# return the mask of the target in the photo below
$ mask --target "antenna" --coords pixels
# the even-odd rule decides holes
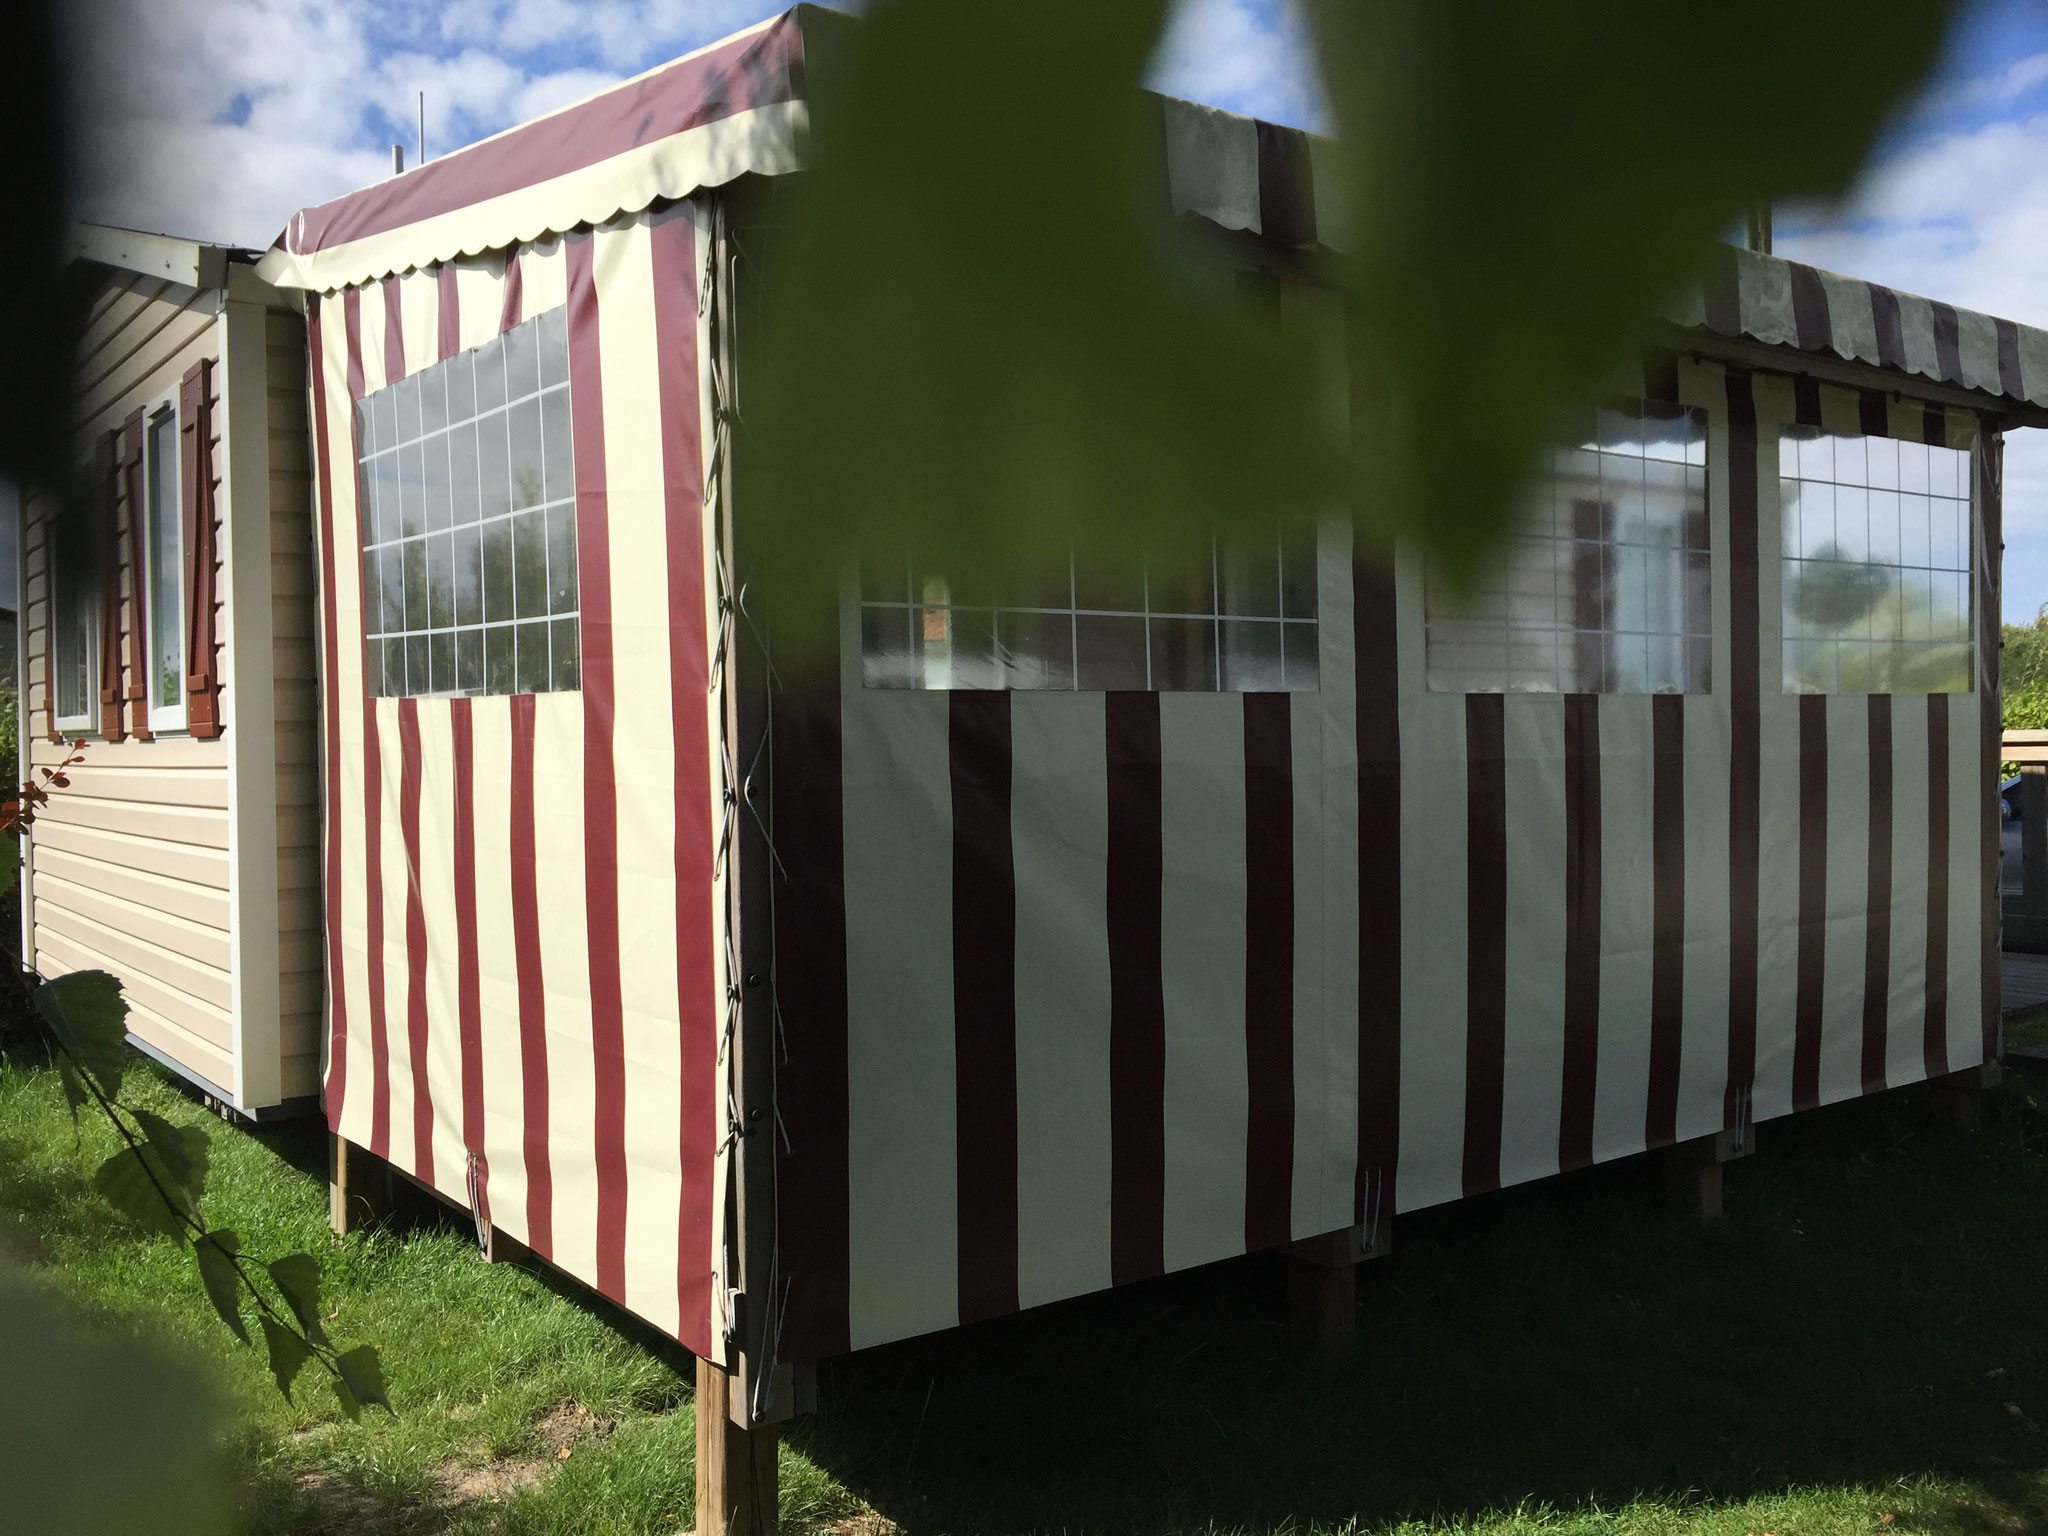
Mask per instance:
[[[418,99],[418,119],[417,164],[425,165],[427,159],[424,146],[424,92],[420,91]]]

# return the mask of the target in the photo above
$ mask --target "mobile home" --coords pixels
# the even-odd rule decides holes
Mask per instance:
[[[732,573],[750,568],[749,463],[726,391],[750,339],[732,282],[754,269],[764,199],[804,157],[803,59],[821,19],[804,7],[636,80],[296,218],[258,270],[307,296],[320,619],[327,1118],[343,1147],[390,1161],[684,1342],[744,1433],[706,1478],[759,1476],[758,1438],[798,1395],[785,1367],[1246,1252],[1315,1239],[1356,1258],[1396,1214],[1647,1149],[1730,1138],[1808,1106],[1980,1067],[1997,1056],[1995,817],[2001,432],[2048,419],[2048,334],[1753,252],[1732,251],[1646,354],[1639,381],[1557,447],[1497,578],[1474,594],[1446,590],[1416,558],[1377,559],[1340,519],[1298,523],[1112,584],[1082,564],[1013,593],[957,602],[941,571],[869,569],[840,594],[837,667],[781,670]],[[1296,131],[1163,101],[1160,179],[1177,212],[1237,233],[1229,254],[1277,283],[1282,323],[1337,334],[1342,302],[1313,278],[1321,145]]]

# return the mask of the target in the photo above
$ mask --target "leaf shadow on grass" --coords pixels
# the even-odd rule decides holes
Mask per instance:
[[[1660,1213],[1663,1169],[1641,1157],[1400,1218],[1394,1256],[1361,1270],[1358,1360],[1332,1375],[1287,1349],[1282,1260],[1257,1256],[848,1357],[822,1372],[820,1415],[789,1426],[790,1442],[908,1531],[1358,1530],[1429,1518],[1461,1523],[1513,1510],[1549,1510],[1563,1524],[1638,1500],[1706,1509],[1809,1490],[1878,1490],[1906,1528],[1959,1535],[2048,1528],[2048,1436],[2026,1425],[2048,1421],[2048,1158],[2026,1155],[2013,1110],[1975,1136],[1935,1132],[1920,1095],[1907,1091],[1764,1125],[1759,1156],[1728,1170],[1728,1218],[1712,1229],[1675,1225]]]

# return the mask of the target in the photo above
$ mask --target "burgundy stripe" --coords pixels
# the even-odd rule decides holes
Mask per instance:
[[[956,691],[948,695],[953,852],[952,893],[958,1231],[957,1291],[961,1323],[1015,1311],[1018,1307],[1018,1119],[1016,1064],[1016,898],[1011,838],[1012,749],[1010,695],[1002,691]]]
[[[1466,696],[1467,860],[1467,968],[1466,1069],[1462,1179],[1466,1196],[1499,1188],[1505,1058],[1507,870],[1507,813],[1503,695],[1489,693]]]
[[[461,351],[460,336],[460,307],[457,269],[453,263],[443,263],[437,270],[438,360],[447,360]]]
[[[366,968],[366,1000],[371,1036],[371,1125],[369,1150],[379,1157],[389,1156],[389,1049],[385,1008],[384,924],[381,851],[382,773],[375,698],[366,696],[361,699],[364,728],[364,775],[363,804],[365,855],[366,940],[369,962]],[[360,289],[345,290],[344,311],[348,349],[348,378],[352,400],[362,399],[365,390],[360,313]],[[350,558],[361,545],[361,497]]]
[[[669,636],[671,729],[675,755],[674,795],[677,974],[681,1067],[679,1252],[677,1277],[681,1342],[702,1357],[711,1353],[714,1164],[719,1140],[717,1070],[719,1028],[714,897],[714,818],[710,786],[709,675],[702,512],[703,480],[699,419],[695,235],[687,209],[679,206],[652,217],[650,233],[663,481]]]
[[[1997,950],[2000,927],[1999,890],[2000,817],[1997,768],[2001,744],[2002,431],[1988,412],[1980,420],[1980,440],[1977,454],[1982,522],[1983,571],[1979,579],[1979,648],[1983,756],[1975,767],[1981,802],[1981,968],[1983,1061],[1997,1061],[2001,1046],[2001,970]]]
[[[523,264],[520,251],[514,250],[507,255],[502,291],[501,312],[499,326],[501,334],[521,324],[523,316]]]
[[[1299,130],[1255,120],[1258,166],[1261,237],[1270,243],[1293,246],[1314,243],[1317,233],[1316,209],[1308,135]]]
[[[404,379],[407,373],[400,286],[400,279],[393,275],[384,278],[380,286],[384,301],[385,321],[384,353],[385,385],[389,386]]]
[[[1788,263],[1788,268],[1797,347],[1809,351],[1832,350],[1833,338],[1827,292],[1818,272],[1811,267],[1798,263]]]
[[[794,11],[770,28],[606,92],[597,97],[296,215],[285,235],[286,248],[297,254],[319,251],[461,209],[586,168],[640,146],[765,105],[796,99],[795,73],[802,63],[802,39]]]
[[[625,1149],[625,1055],[619,921],[617,793],[613,757],[615,710],[608,501],[598,307],[589,233],[567,239],[568,344],[578,552],[581,698],[583,703],[585,892],[595,1103],[597,1287],[604,1294],[623,1301],[628,1177]]]
[[[539,932],[535,776],[535,697],[524,694],[511,696],[510,831],[511,900],[521,1054],[523,1153],[527,1186],[527,1245],[545,1258],[552,1256],[552,1198],[549,1085],[544,980]]]
[[[1706,325],[1713,333],[1732,338],[1742,334],[1738,257],[1734,247],[1721,246],[1716,249],[1702,281],[1702,294]]]
[[[471,700],[457,697],[449,702],[453,783],[453,863],[457,976],[458,1036],[462,1101],[461,1134],[465,1150],[482,1155],[485,1143],[480,1002],[480,972],[475,873],[475,813],[473,787],[476,781]]]
[[[347,1087],[347,1016],[342,947],[340,748],[339,741],[338,623],[335,544],[339,533],[333,493],[335,444],[331,442],[324,365],[326,323],[319,294],[308,296],[308,340],[317,466],[325,709],[322,732],[325,760],[326,822],[323,832],[329,1020],[328,1071],[324,1087],[325,1109],[329,1129],[339,1131]],[[355,460],[353,414],[351,409],[349,472],[353,474]]]
[[[1902,371],[1907,369],[1900,302],[1897,293],[1875,283],[1867,285],[1871,301],[1875,336],[1880,367]]]
[[[428,1058],[429,1036],[426,985],[427,944],[421,886],[422,860],[420,831],[422,771],[417,699],[408,697],[397,700],[400,753],[399,820],[406,861],[405,955],[407,970],[407,1027],[413,1107],[414,1173],[431,1187],[435,1182],[433,1143],[434,1110]]]
[[[1950,819],[1952,814],[1949,771],[1950,742],[1949,695],[1937,693],[1928,695],[1928,822],[1926,968],[1926,1004],[1923,1040],[1924,1069],[1929,1078],[1945,1075],[1948,1070],[1948,979]]]
[[[1380,1210],[1393,1213],[1400,1137],[1401,883],[1401,796],[1397,612],[1392,571],[1362,551],[1353,563],[1357,756],[1359,964],[1357,1127],[1358,1158],[1354,1191],[1354,1217],[1362,1222]]]
[[[1648,1101],[1646,1116],[1646,1144],[1653,1148],[1675,1142],[1682,1055],[1685,857],[1684,834],[1684,696],[1660,694],[1652,697],[1652,856],[1653,862],[1651,979]]]
[[[1581,694],[1565,697],[1565,921],[1564,1028],[1559,1160],[1563,1172],[1591,1164],[1598,1052],[1602,848],[1598,696]]]
[[[1949,304],[1937,301],[1930,301],[1939,378],[1944,382],[1960,386],[1963,382],[1960,355],[1959,320],[1956,310]]]
[[[1150,692],[1115,692],[1105,695],[1108,860],[1106,894],[1110,978],[1111,1166],[1111,1274],[1117,1285],[1163,1271],[1164,1137],[1164,1013],[1162,967],[1162,778],[1159,698]]]
[[[1930,446],[1945,446],[1947,441],[1945,409],[1937,405],[1928,405],[1923,409],[1922,423],[1923,441]]]
[[[1814,1107],[1819,1101],[1819,1074],[1825,1003],[1825,935],[1827,900],[1828,784],[1828,698],[1818,693],[1799,696],[1799,858],[1793,1090],[1794,1110]]]
[[[1882,390],[1864,389],[1859,392],[1858,402],[1859,412],[1859,428],[1863,435],[1881,437],[1889,435],[1889,421],[1888,398]]]
[[[1732,371],[1727,375],[1730,614],[1730,676],[1727,687],[1730,714],[1729,889],[1730,958],[1729,1046],[1723,1123],[1731,1129],[1744,1121],[1755,1081],[1759,960],[1761,740],[1760,735],[1760,568],[1758,514],[1760,459],[1752,385],[1748,375]]]
[[[1284,1244],[1291,1236],[1295,1120],[1293,1035],[1295,882],[1290,694],[1249,692],[1243,696],[1246,827],[1245,1009],[1247,1098],[1245,1238],[1248,1251]]]
[[[849,1351],[850,1228],[848,1195],[847,970],[841,759],[841,706],[836,669],[827,664],[821,677],[784,674],[785,687],[773,693],[774,767],[772,786],[777,847],[788,873],[775,902],[777,994],[789,1046],[778,1075],[778,1101],[789,1135],[778,1188],[779,1265],[790,1280],[782,1349],[789,1358],[808,1361]],[[811,599],[823,606],[836,599],[828,584]]]
[[[1823,425],[1819,382],[1810,376],[1800,375],[1794,378],[1795,419],[1800,425],[1819,428]]]
[[[2011,399],[2022,400],[2027,398],[2019,349],[2018,327],[2014,322],[2004,319],[1994,319],[2001,393]]]
[[[1863,1000],[1861,1079],[1864,1093],[1880,1092],[1886,1087],[1886,1041],[1889,1013],[1893,824],[1892,697],[1887,694],[1868,695],[1869,818],[1864,996]]]

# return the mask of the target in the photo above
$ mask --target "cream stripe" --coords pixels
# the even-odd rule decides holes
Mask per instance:
[[[380,885],[383,917],[383,1000],[388,1057],[387,1080],[390,1106],[388,1158],[409,1173],[416,1170],[413,1117],[415,1100],[408,1012],[408,935],[406,925],[408,894],[417,875],[407,855],[401,820],[402,788],[402,755],[396,698],[375,700],[379,778]]]
[[[456,265],[456,278],[459,342],[464,350],[480,346],[498,334],[503,303],[505,280],[505,259],[501,256],[487,256],[463,261]]]
[[[469,783],[473,808],[481,1066],[485,1113],[483,1149],[489,1172],[489,1193],[493,1222],[522,1241],[529,1237],[523,1143],[525,1129],[517,967],[513,941],[510,768],[512,752],[509,700],[481,697],[471,702],[473,772]]]
[[[652,243],[646,222],[636,219],[594,235],[594,273],[600,304],[615,698],[613,761],[617,796],[619,937],[626,1069],[625,1151],[629,1173],[626,1213],[626,1305],[671,1333],[677,1328],[676,1272],[679,1237],[681,1085],[674,850],[676,763],[671,718],[665,504],[653,299]]]
[[[403,341],[408,375],[419,374],[439,359],[438,333],[439,301],[437,273],[430,269],[408,272],[398,280]]]
[[[359,335],[365,396],[373,394],[385,387],[389,381],[386,364],[387,308],[384,290],[381,284],[373,283],[359,290]]]
[[[338,825],[325,828],[340,846],[341,975],[329,978],[346,1003],[348,1058],[340,1132],[346,1139],[363,1146],[370,1140],[374,1088],[367,995],[367,915],[363,833],[363,779],[361,726],[362,658],[360,631],[360,558],[355,537],[357,486],[353,457],[353,408],[348,389],[347,329],[343,302],[339,294],[320,306],[328,418],[329,484],[333,501],[334,577],[337,630],[335,677],[339,710],[323,727],[334,733],[338,763]]]
[[[1648,1092],[1653,873],[1652,850],[1651,700],[1646,696],[1607,695],[1600,698],[1602,894],[1599,1030],[1593,1148],[1596,1161],[1631,1154],[1645,1145]]]
[[[1878,361],[1874,315],[1868,285],[1860,280],[1823,272],[1819,275],[1828,300],[1833,348],[1842,356],[1874,364]]]
[[[535,695],[536,878],[541,959],[544,976],[554,1263],[592,1284],[596,1273],[595,1083],[591,1012],[585,868],[583,695],[578,691]]]
[[[850,1277],[849,1304],[852,1347],[951,1326],[957,1321],[957,1142],[952,982],[952,882],[948,696],[942,692],[843,692],[842,770],[847,922]]]
[[[1694,696],[1684,699],[1684,947],[1680,1082],[1676,1120],[1680,1140],[1717,1133],[1724,1124],[1728,1076],[1730,952],[1729,897],[1731,718],[1726,697]]]
[[[469,786],[455,786],[449,704],[442,700],[422,700],[418,706],[422,770],[420,830],[422,901],[427,939],[426,995],[428,1008],[429,1078],[435,1115],[433,1141],[437,1186],[452,1199],[467,1204],[466,1167],[468,1148],[464,1143],[459,1000],[459,938],[455,904],[453,819],[456,793],[469,793]]]
[[[1860,1094],[1863,1008],[1868,904],[1869,770],[1868,695],[1856,694],[1828,697],[1828,813],[1824,1009],[1819,1078],[1819,1100],[1824,1103]]]
[[[1975,692],[1949,695],[1951,743],[1949,769],[1951,799],[1949,906],[1950,920],[1947,1027],[1949,1069],[1959,1070],[1982,1061],[1984,876],[1982,851],[1985,779],[1995,768],[1986,767],[1981,705]]]
[[[1910,372],[1932,379],[1939,379],[1940,372],[1934,336],[1932,308],[1928,300],[1903,292],[1898,294],[1904,355],[1907,368]]]
[[[540,314],[565,305],[567,301],[567,266],[564,242],[558,238],[550,238],[527,247],[521,252],[522,290],[521,320],[529,320]],[[609,292],[600,287],[605,300],[609,300]],[[612,404],[607,397],[607,413]]]
[[[1016,947],[1019,1302],[1025,1307],[1106,1287],[1110,1284],[1110,993],[1106,906],[1107,792],[1103,703],[1096,695],[1020,692],[1012,694],[1012,833],[1016,906]]]
[[[1311,709],[1321,731],[1321,786],[1304,784],[1297,771],[1297,807],[1319,789],[1322,821],[1320,850],[1321,984],[1312,997],[1297,986],[1296,1104],[1318,1106],[1304,1122],[1314,1141],[1298,1136],[1293,1228],[1300,1237],[1349,1225],[1354,1221],[1358,1133],[1357,1120],[1359,975],[1357,743],[1352,533],[1348,520],[1329,518],[1320,525],[1319,617],[1320,689],[1313,695],[1296,695],[1296,709]],[[1298,869],[1311,867],[1310,855],[1296,836]],[[1318,890],[1299,883],[1305,901],[1314,901]]]
[[[1401,701],[1402,1020],[1401,1025],[1400,1142],[1396,1197],[1399,1210],[1416,1209],[1462,1196],[1466,1037],[1467,821],[1463,696],[1420,694]],[[1403,629],[1409,635],[1421,633],[1418,625]]]
[[[1242,698],[1236,694],[1160,693],[1162,880],[1161,963],[1164,1006],[1164,1262],[1168,1271],[1243,1251],[1247,1096],[1245,1068],[1245,814]]]
[[[1892,777],[1893,781],[1890,964],[1886,1078],[1889,1085],[1915,1082],[1926,1076],[1923,1045],[1926,1010],[1928,882],[1928,697],[1900,694],[1892,700]]]
[[[1965,387],[1984,390],[1995,395],[2002,393],[1995,323],[1988,315],[1961,308],[1958,313],[1958,338],[1960,366]]]
[[[1784,694],[1776,681],[1761,697],[1760,755],[1759,962],[1756,1083],[1753,1098],[1753,1119],[1760,1121],[1792,1112],[1799,938],[1800,768],[1800,729],[1797,696]],[[1779,556],[1773,549],[1768,562],[1775,574]]]
[[[1566,814],[1564,795],[1565,730],[1562,701],[1556,696],[1510,695],[1503,699],[1507,821],[1506,1006],[1500,1177],[1503,1186],[1557,1172],[1563,1085]]]

